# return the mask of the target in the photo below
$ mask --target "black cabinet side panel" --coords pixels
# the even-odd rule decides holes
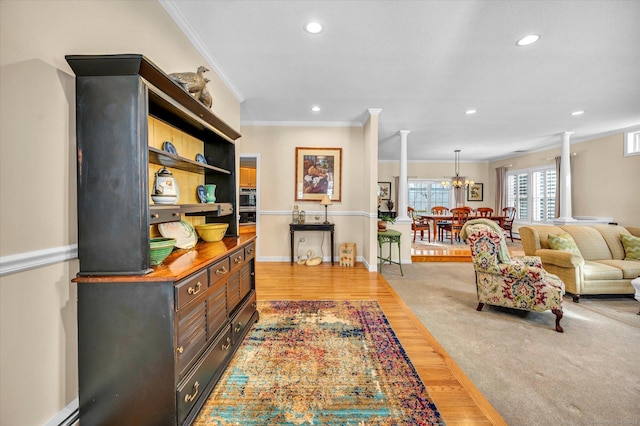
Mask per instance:
[[[80,274],[142,274],[148,272],[150,266],[149,251],[148,177],[147,94],[145,85],[138,76],[101,76],[97,77],[76,77],[77,112],[78,206],[78,238],[80,266]]]
[[[102,283],[78,285],[78,343],[80,424],[85,425],[176,425],[176,410],[174,364],[174,327],[173,282],[163,283]]]

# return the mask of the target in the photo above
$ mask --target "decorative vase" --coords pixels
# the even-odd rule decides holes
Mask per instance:
[[[207,184],[205,185],[206,193],[206,202],[209,203],[215,203],[216,199],[215,190],[216,192],[216,185],[214,184]]]
[[[378,223],[378,230],[382,231],[386,231],[387,227],[387,222],[385,221],[379,220]]]

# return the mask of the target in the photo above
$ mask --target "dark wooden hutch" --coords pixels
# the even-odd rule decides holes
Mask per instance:
[[[65,57],[76,75],[76,98],[78,181],[78,246],[80,271],[74,281],[78,283],[78,347],[80,421],[81,425],[179,425],[191,423],[253,323],[257,320],[254,259],[255,237],[239,236],[235,210],[236,200],[235,140],[241,136],[142,55],[75,55]],[[224,240],[213,243],[200,242],[190,250],[176,250],[159,266],[151,267],[149,253],[150,229],[154,224],[181,220],[185,216],[202,216],[209,222],[229,223]],[[217,184],[217,202],[212,204],[152,205],[149,194],[149,164],[169,167],[201,176],[202,183]],[[203,142],[206,164],[165,152],[148,145],[148,117],[153,117]],[[181,188],[181,191],[193,191],[197,188]]]

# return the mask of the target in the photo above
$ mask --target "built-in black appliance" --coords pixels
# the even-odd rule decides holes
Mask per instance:
[[[255,223],[256,219],[257,197],[255,188],[240,188],[239,195],[239,205],[240,223]]]

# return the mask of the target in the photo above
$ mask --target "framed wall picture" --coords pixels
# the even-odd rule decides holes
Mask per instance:
[[[380,198],[380,199],[384,201],[392,199],[391,198],[391,182],[378,182],[378,189],[377,194]]]
[[[467,201],[483,201],[483,183],[475,183],[471,185],[470,184],[467,190]]]
[[[314,148],[296,147],[295,158],[295,201],[320,201],[324,195],[328,195],[332,201],[337,202],[341,201],[342,155],[342,148]]]

